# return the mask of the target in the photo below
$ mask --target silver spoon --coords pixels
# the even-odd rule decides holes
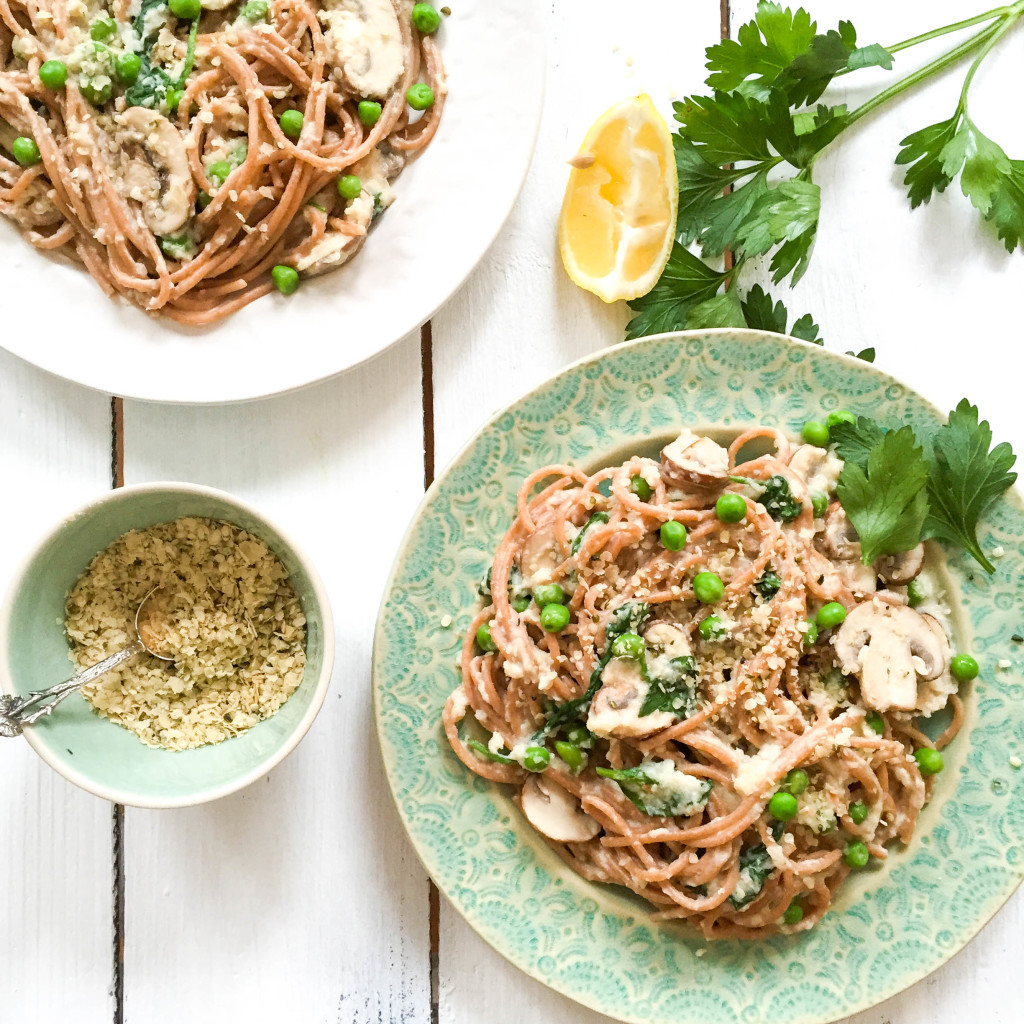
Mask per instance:
[[[141,601],[134,620],[134,639],[124,648],[63,682],[45,690],[34,691],[25,696],[0,695],[0,737],[12,737],[22,734],[23,726],[30,725],[48,715],[68,696],[87,684],[144,651],[161,660],[170,661],[175,659],[155,650],[143,640],[143,633],[147,632],[144,616],[140,632],[140,617],[148,601],[160,588],[155,586]],[[150,644],[156,639],[149,633]]]

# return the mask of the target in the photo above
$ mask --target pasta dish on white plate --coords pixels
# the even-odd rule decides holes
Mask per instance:
[[[395,200],[393,182],[407,162],[428,144],[438,128],[447,89],[436,37],[442,16],[431,4],[396,0],[0,0],[0,210],[37,249],[63,256],[87,270],[107,293],[188,325],[212,324],[274,289],[292,295],[303,278],[337,268],[359,252],[376,217]]]
[[[545,466],[522,483],[514,522],[501,541],[481,592],[486,604],[473,619],[462,649],[462,682],[444,706],[444,729],[457,756],[477,775],[512,786],[523,815],[575,871],[588,880],[624,885],[652,904],[658,917],[689,919],[709,938],[759,936],[812,928],[847,875],[886,858],[893,841],[908,842],[964,713],[957,687],[979,673],[973,657],[953,652],[949,601],[937,545],[920,543],[870,559],[842,503],[844,462],[823,424],[809,423],[799,445],[774,427],[748,429],[727,446],[686,429],[654,459],[638,456],[591,474],[566,465]],[[942,713],[924,732],[921,719]],[[832,425],[855,420],[838,412]]]

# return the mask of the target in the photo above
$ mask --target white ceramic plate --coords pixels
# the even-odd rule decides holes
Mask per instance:
[[[103,392],[152,401],[194,404],[242,401],[287,391],[333,376],[377,354],[422,324],[456,291],[488,249],[510,212],[529,167],[541,114],[545,68],[544,29],[537,0],[457,0],[439,35],[450,91],[440,129],[429,147],[396,180],[396,202],[378,222],[361,253],[340,271],[304,282],[296,294],[288,298],[275,294],[256,301],[212,329],[192,330],[150,317],[136,308],[110,301],[83,270],[38,254],[4,217],[0,219],[0,264],[4,265],[7,294],[19,296],[19,308],[33,311],[18,330],[0,331],[0,343],[11,352],[48,371]]]

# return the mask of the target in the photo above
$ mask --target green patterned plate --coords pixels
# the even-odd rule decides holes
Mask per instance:
[[[570,871],[521,818],[506,788],[472,776],[449,750],[439,722],[444,702],[459,680],[457,665],[461,639],[477,605],[476,586],[514,512],[515,494],[523,477],[544,463],[571,462],[593,469],[673,437],[683,425],[732,429],[763,422],[798,432],[801,422],[840,407],[913,424],[927,435],[943,420],[937,410],[909,388],[865,363],[807,344],[760,332],[725,330],[652,337],[603,351],[565,370],[490,420],[428,491],[401,548],[381,609],[373,660],[376,716],[383,756],[395,801],[413,844],[435,882],[482,937],[522,970],[566,995],[613,1017],[645,1024],[821,1024],[867,1008],[918,981],[962,948],[1015,890],[1024,875],[1024,772],[1014,771],[1010,759],[1024,752],[1024,686],[1020,678],[1021,646],[1012,641],[1024,596],[1024,506],[1016,491],[997,504],[980,531],[983,548],[1006,550],[991,578],[961,554],[949,560],[982,672],[967,700],[968,714],[910,848],[844,884],[832,911],[810,932],[758,942],[706,942],[678,923],[651,923],[642,902],[623,890],[585,882]]]

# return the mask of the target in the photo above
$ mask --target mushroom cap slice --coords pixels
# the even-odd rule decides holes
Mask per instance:
[[[667,727],[675,721],[675,716],[668,712],[656,711],[641,718],[640,712],[651,686],[644,678],[639,663],[631,658],[611,658],[602,671],[602,685],[593,698],[587,722],[588,729],[596,735],[606,737],[644,737]]]
[[[560,842],[582,842],[592,839],[600,833],[602,826],[583,810],[579,800],[563,787],[542,776],[534,775],[527,780],[521,792],[521,805],[524,815],[539,832],[551,839]]]
[[[727,450],[708,437],[702,437],[685,428],[677,438],[662,450],[660,471],[663,481],[669,486],[683,488],[694,486],[701,488],[722,487],[729,479],[729,458]]]
[[[125,141],[138,143],[143,154],[129,161],[124,178],[131,197],[141,200],[143,219],[157,237],[167,237],[182,227],[193,214],[196,194],[184,138],[176,126],[156,110],[133,105],[114,118],[121,130],[118,135]]]
[[[920,543],[908,551],[881,556],[875,563],[875,568],[878,574],[888,585],[903,585],[908,583],[912,580],[921,572],[924,562],[924,543]]]
[[[834,491],[843,465],[842,460],[828,450],[809,444],[804,444],[795,449],[787,466],[804,483],[809,494],[828,494]]]
[[[926,618],[907,606],[871,601],[857,605],[848,615],[832,641],[843,673],[859,677],[863,703],[877,710],[914,710],[918,700],[918,680],[933,680],[945,670],[948,657],[948,645],[943,634],[941,639]]]
[[[861,547],[854,527],[839,504],[833,504],[825,516],[821,545],[826,554],[835,559],[843,561],[861,559]]]

